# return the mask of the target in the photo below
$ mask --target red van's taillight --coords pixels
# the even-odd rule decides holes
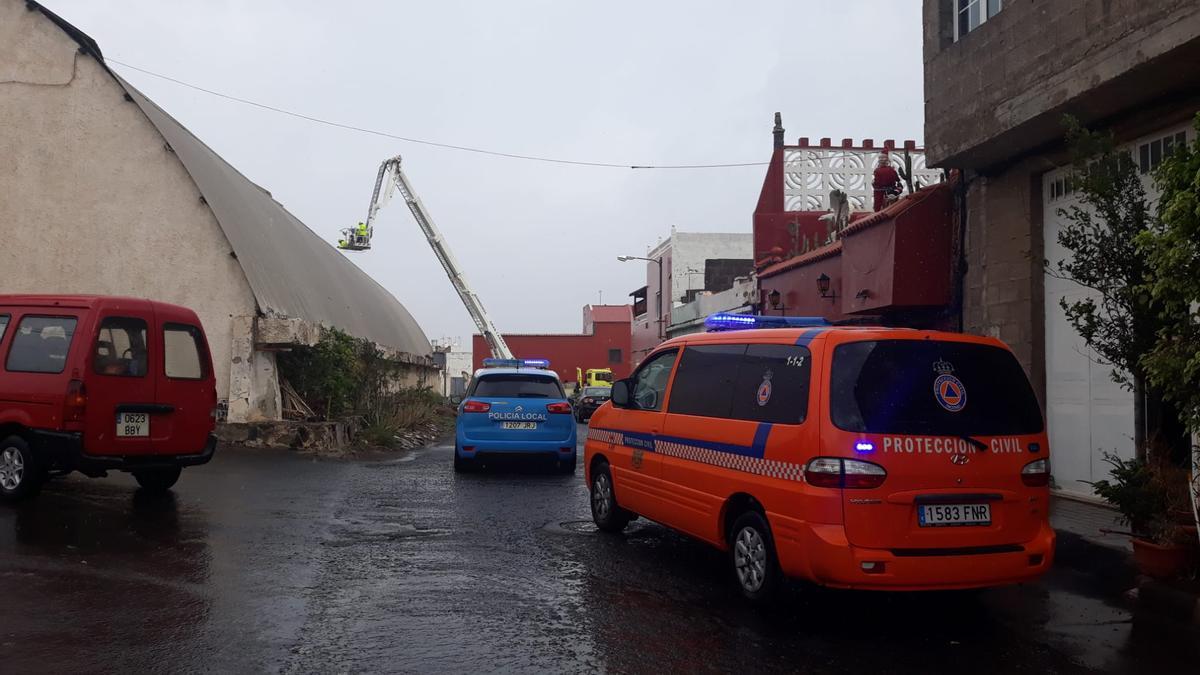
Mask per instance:
[[[74,379],[69,382],[64,401],[63,421],[65,425],[69,425],[73,428],[77,428],[84,422],[86,411],[87,397],[85,384],[80,380]]]
[[[570,404],[566,402],[558,402],[547,404],[547,411],[552,414],[569,414],[572,412]]]
[[[1050,476],[1050,464],[1048,459],[1040,459],[1028,463],[1021,469],[1021,477],[1022,481],[1026,486],[1035,487],[1044,487],[1048,485]]]
[[[482,413],[490,411],[490,404],[488,403],[474,400],[467,400],[463,405],[463,413]]]
[[[842,487],[849,489],[871,489],[880,487],[886,479],[887,473],[883,467],[872,463],[858,460],[827,457],[818,457],[810,461],[805,468],[805,479],[810,485],[833,488]]]

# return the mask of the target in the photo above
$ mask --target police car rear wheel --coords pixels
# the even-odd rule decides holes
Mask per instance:
[[[464,459],[458,455],[456,450],[454,457],[453,465],[455,473],[465,473],[470,472],[473,468],[471,461]]]
[[[593,471],[591,487],[591,508],[594,522],[600,530],[614,533],[623,531],[630,519],[630,514],[619,507],[616,501],[611,475],[608,464],[601,462]]]
[[[768,524],[761,514],[749,510],[738,518],[731,529],[730,552],[734,573],[743,596],[751,600],[758,601],[769,597],[777,584],[780,575]]]

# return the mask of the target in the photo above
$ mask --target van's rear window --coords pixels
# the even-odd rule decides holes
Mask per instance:
[[[1038,433],[1044,428],[1040,408],[1022,367],[1009,351],[993,346],[958,342],[919,340],[891,340],[848,343],[835,348],[830,389],[832,422],[841,429],[854,432],[929,435],[1009,435]]]
[[[483,376],[476,381],[470,396],[485,398],[564,398],[564,393],[558,380],[551,377],[533,375],[507,374]]]

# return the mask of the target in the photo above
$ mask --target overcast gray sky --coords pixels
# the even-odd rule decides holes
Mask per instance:
[[[772,114],[781,110],[790,143],[800,136],[921,139],[923,105],[920,4],[914,0],[627,1],[589,2],[558,0],[391,2],[292,0],[45,0],[50,8],[95,38],[106,56],[222,92],[323,118],[412,137],[518,153],[617,163],[708,163],[765,161],[770,158]],[[123,75],[330,242],[340,228],[364,219],[379,161],[402,152],[407,172],[497,324],[504,332],[577,332],[585,303],[622,301],[645,281],[644,263],[618,263],[618,254],[642,255],[676,225],[680,230],[748,232],[765,168],[641,171],[542,164],[428,147],[330,128],[244,106],[114,65]],[[397,199],[378,218],[374,250],[350,257],[398,297],[433,338],[470,335],[473,325],[401,200]]]

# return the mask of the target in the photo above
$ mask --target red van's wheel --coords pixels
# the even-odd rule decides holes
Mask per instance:
[[[177,481],[181,473],[181,467],[160,469],[150,469],[132,472],[135,479],[142,488],[151,492],[163,492],[171,488]]]
[[[593,468],[590,487],[591,507],[594,522],[601,531],[616,533],[623,531],[632,518],[632,514],[619,506],[616,500],[612,479],[608,463],[601,461]]]
[[[14,501],[35,495],[40,489],[43,482],[43,476],[38,464],[27,442],[20,436],[12,435],[0,442],[0,498],[10,501]]]
[[[779,581],[780,573],[769,527],[765,518],[756,511],[747,511],[736,519],[730,531],[730,557],[735,577],[742,593],[746,598],[755,601],[760,601],[770,597]]]

